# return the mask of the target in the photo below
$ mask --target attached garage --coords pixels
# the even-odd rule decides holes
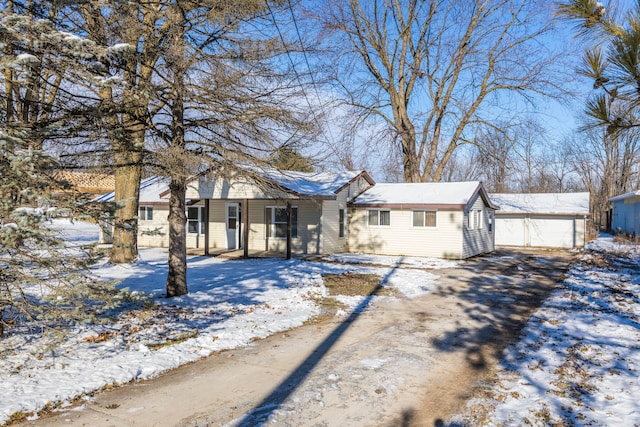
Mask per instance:
[[[589,193],[567,193],[491,194],[490,199],[501,208],[495,213],[496,246],[551,248],[578,248],[584,246],[587,233],[587,220],[589,216]]]

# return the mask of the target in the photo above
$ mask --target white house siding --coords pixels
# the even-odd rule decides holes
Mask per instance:
[[[169,243],[169,235],[168,214],[169,212],[168,205],[153,205],[153,218],[152,220],[140,220],[138,223],[138,246],[143,247],[168,247]],[[143,204],[140,206],[147,206]]]
[[[226,249],[228,246],[226,230],[226,200],[210,200],[209,205],[209,230],[208,228],[209,236],[209,243],[208,241],[209,248],[216,249]]]
[[[619,233],[625,233],[631,235],[640,235],[640,196],[634,196],[619,200],[614,201],[613,211],[612,226],[613,231]]]
[[[436,227],[413,227],[413,209],[390,209],[390,226],[368,226],[368,207],[358,207],[349,209],[348,248],[349,252],[357,252],[377,254],[434,257],[457,259],[462,258],[462,236],[463,214],[461,210],[437,210]]]
[[[482,198],[478,195],[468,211],[464,216],[463,227],[463,251],[462,258],[466,258],[484,253],[492,252],[495,248],[494,231],[495,227],[492,225],[490,228],[490,217],[493,213],[493,209],[488,209],[485,204]],[[469,229],[468,224],[468,217],[470,210],[482,210],[482,220],[480,228]]]
[[[347,237],[339,237],[340,228],[339,217],[339,209],[345,209],[345,220],[348,224],[348,211],[346,205],[346,199],[344,195],[336,200],[325,200],[322,204],[322,216],[321,220],[322,236],[322,242],[321,253],[328,253],[345,252],[347,249]]]

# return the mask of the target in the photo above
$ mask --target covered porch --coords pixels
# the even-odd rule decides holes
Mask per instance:
[[[250,249],[245,252],[244,248],[236,249],[211,248],[207,251],[203,248],[187,248],[187,255],[194,256],[205,256],[218,257],[228,259],[255,258],[286,258],[286,252],[276,251],[269,251]]]
[[[297,226],[298,222],[297,213],[301,200],[263,199],[222,199],[192,200],[187,212],[188,253],[192,255],[221,256],[228,258],[241,258],[275,257],[290,258],[292,250],[292,238],[298,238]]]

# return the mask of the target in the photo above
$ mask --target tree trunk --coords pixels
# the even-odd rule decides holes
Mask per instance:
[[[167,298],[187,294],[186,229],[186,183],[188,172],[188,155],[185,150],[185,108],[184,104],[185,88],[184,84],[185,70],[181,68],[184,64],[182,55],[184,51],[178,49],[174,58],[170,53],[167,58],[168,63],[173,69],[173,86],[171,92],[172,101],[170,105],[171,111],[171,138],[170,147],[176,151],[172,153],[176,158],[172,160],[175,162],[169,172],[171,179],[169,187],[170,191],[169,210],[169,267],[166,285],[166,294]],[[181,45],[182,39],[176,35],[176,39],[173,43],[173,47],[176,48]]]
[[[186,257],[186,179],[181,178],[172,178],[170,185],[169,223],[169,246],[168,273],[166,287],[166,298],[188,294],[186,272],[187,268]]]
[[[140,182],[142,174],[142,152],[122,151],[116,153],[115,186],[115,199],[117,203],[115,214],[113,242],[111,257],[111,263],[128,263],[133,261],[138,257],[137,242],[137,222]]]

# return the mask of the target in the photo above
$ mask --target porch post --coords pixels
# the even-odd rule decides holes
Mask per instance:
[[[291,203],[289,202],[288,201],[286,206],[287,212],[287,218],[286,241],[286,258],[288,261],[291,257],[291,244],[292,222],[292,212]]]
[[[204,255],[207,256],[209,255],[209,221],[210,203],[210,199],[205,199],[204,202],[204,219],[205,223],[204,232]]]
[[[242,231],[243,249],[243,257],[248,259],[249,255],[249,248],[248,250],[249,242],[249,203],[248,199],[244,199],[242,209],[241,208],[242,213],[242,217],[243,227]]]

